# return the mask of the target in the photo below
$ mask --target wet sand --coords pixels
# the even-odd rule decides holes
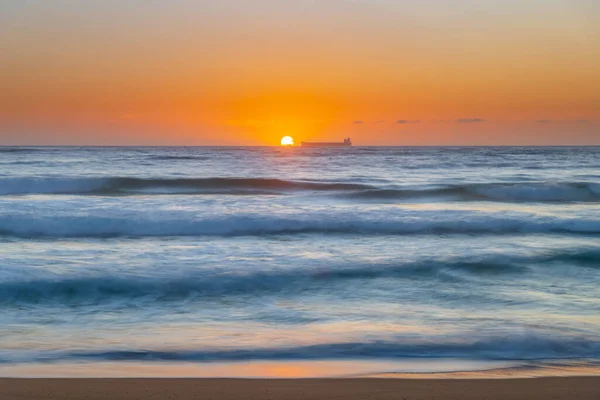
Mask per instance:
[[[456,400],[567,399],[571,400],[586,399],[600,400],[600,377],[555,377],[528,379],[392,379],[370,378],[334,379],[172,379],[0,379],[0,400],[61,400],[84,399],[91,400],[192,399],[237,400],[241,399],[258,400],[363,399]]]

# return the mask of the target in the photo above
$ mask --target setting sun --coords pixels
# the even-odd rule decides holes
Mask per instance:
[[[281,145],[284,146],[292,146],[294,145],[294,141],[292,137],[290,136],[286,136],[281,139]]]

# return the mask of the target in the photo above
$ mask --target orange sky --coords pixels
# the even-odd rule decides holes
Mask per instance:
[[[600,144],[600,4],[593,0],[531,0],[527,1],[453,0],[396,1],[392,0],[298,0],[292,1],[266,0],[173,0],[88,1],[52,0],[41,2],[6,0],[0,3],[0,144],[85,144],[262,145],[277,144],[283,135],[293,135],[297,141],[314,139],[339,140],[350,135],[356,144],[375,145],[596,144]]]

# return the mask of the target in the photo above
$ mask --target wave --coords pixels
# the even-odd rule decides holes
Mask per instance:
[[[371,184],[360,182],[341,182],[306,180],[286,180],[270,178],[222,177],[200,178],[155,178],[109,177],[68,178],[64,177],[30,178],[0,178],[0,195],[52,194],[61,195],[120,195],[143,194],[235,194],[242,195],[281,194],[298,191],[330,192],[348,199],[378,201],[424,199],[437,199],[463,201],[541,202],[600,202],[600,184],[592,182],[532,182],[510,183],[481,183],[450,185],[434,188],[404,188],[390,185],[385,183]],[[158,156],[189,160],[190,156]]]
[[[208,160],[211,158],[207,156],[203,156],[195,155],[197,156],[189,155],[153,155],[148,157],[153,160],[192,160],[201,161]]]
[[[377,279],[381,278],[411,280],[435,280],[443,282],[454,282],[467,279],[487,279],[491,275],[523,274],[535,266],[556,262],[595,267],[600,261],[600,250],[573,250],[527,257],[490,257],[479,260],[461,260],[382,263],[378,264],[333,266],[314,268],[297,268],[292,270],[214,273],[195,270],[182,272],[176,276],[170,275],[89,276],[48,276],[25,280],[11,280],[0,282],[0,305],[6,306],[43,304],[76,305],[100,304],[118,300],[164,302],[211,298],[224,296],[259,295],[283,292],[289,294],[345,281]]]
[[[498,273],[509,273],[521,267],[514,265],[499,265],[476,263],[452,263],[444,264],[433,262],[409,265],[369,265],[369,267],[313,269],[272,272],[261,271],[247,274],[226,274],[214,275],[191,272],[175,278],[167,276],[153,277],[127,276],[123,277],[103,276],[37,279],[24,281],[0,282],[0,304],[6,305],[25,304],[94,304],[120,300],[175,301],[208,297],[273,293],[283,291],[290,294],[295,290],[301,291],[309,287],[343,280],[387,278],[405,278],[414,279],[430,277],[439,277],[446,270],[462,270],[467,272],[487,274],[494,271]]]
[[[481,332],[466,332],[460,337],[447,337],[415,339],[401,337],[387,340],[375,341],[330,343],[291,347],[214,349],[196,350],[162,350],[129,349],[32,352],[13,352],[5,351],[0,354],[0,363],[31,362],[90,361],[103,361],[180,362],[184,361],[209,362],[224,362],[259,360],[301,360],[399,358],[460,358],[494,360],[549,360],[585,358],[596,358],[600,356],[600,342],[591,338],[540,333],[515,333],[499,336],[495,335],[481,336]]]
[[[29,213],[0,215],[0,236],[23,238],[98,238],[121,237],[139,238],[152,237],[218,236],[222,237],[309,234],[409,235],[414,234],[507,234],[530,233],[595,235],[600,234],[600,217],[561,217],[521,213],[490,213],[447,211],[409,211],[389,213],[373,213],[363,216],[345,213],[328,213],[318,212],[286,215],[234,213],[214,216],[198,216],[194,213],[182,212],[161,213],[157,212],[138,212],[122,215],[39,215]]]
[[[526,183],[496,183],[455,185],[438,188],[426,189],[372,188],[345,194],[345,197],[357,199],[386,200],[428,198],[442,198],[465,201],[474,200],[484,201],[531,202],[595,202],[600,201],[600,184],[588,182],[568,182],[564,183],[546,182],[528,182]]]
[[[28,153],[40,151],[40,149],[38,148],[24,147],[0,147],[0,153]]]
[[[155,192],[169,194],[260,194],[266,193],[270,194],[301,190],[314,191],[329,191],[362,190],[372,188],[372,186],[362,184],[315,181],[295,181],[270,178],[229,178],[225,177],[203,178],[166,178],[162,179],[125,177],[111,177],[109,178],[7,178],[0,180],[0,195],[49,194],[63,194],[78,195],[93,194],[98,195],[150,193]]]

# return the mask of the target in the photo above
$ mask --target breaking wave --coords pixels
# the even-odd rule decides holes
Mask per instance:
[[[600,183],[586,182],[537,182],[515,183],[479,183],[454,185],[432,188],[405,188],[383,184],[380,186],[354,182],[309,181],[305,180],[286,180],[271,178],[222,177],[202,178],[136,178],[132,177],[82,178],[48,177],[50,178],[5,178],[0,180],[0,195],[52,194],[85,195],[182,194],[246,194],[250,195],[271,194],[282,194],[299,191],[329,192],[350,199],[359,200],[382,201],[439,198],[444,200],[467,201],[538,202],[600,202]],[[172,156],[178,158],[190,158],[187,156]]]
[[[370,189],[372,186],[360,184],[311,181],[294,181],[266,178],[230,178],[224,177],[206,178],[150,179],[127,177],[114,177],[110,178],[20,178],[14,179],[8,178],[0,181],[0,195],[49,194],[94,195],[116,195],[157,193],[172,194],[257,194],[266,193],[273,194],[299,190],[316,191],[334,191]]]
[[[81,305],[106,303],[115,300],[180,301],[198,298],[203,299],[217,296],[250,295],[284,292],[288,295],[321,285],[329,285],[335,282],[384,278],[415,280],[431,279],[443,282],[477,278],[487,279],[491,276],[523,273],[536,266],[557,262],[590,267],[596,266],[600,260],[600,250],[584,250],[577,249],[526,257],[491,256],[478,260],[436,260],[412,262],[391,262],[378,264],[310,267],[287,270],[269,271],[210,273],[199,270],[190,270],[177,274],[105,276],[49,276],[0,282],[0,305],[8,306],[12,305],[37,304]]]
[[[0,352],[0,363],[29,362],[94,361],[116,361],[169,362],[194,361],[201,362],[264,360],[299,360],[393,358],[460,358],[494,360],[527,360],[593,358],[600,356],[600,342],[592,338],[555,335],[543,332],[533,332],[529,333],[513,332],[501,336],[495,335],[481,336],[481,332],[466,332],[459,337],[429,338],[418,339],[407,337],[401,337],[378,341],[328,343],[290,347],[272,347],[211,349],[197,350],[155,350],[133,349],[63,351],[33,352]]]
[[[298,216],[249,214],[236,214],[216,216],[198,217],[190,213],[168,214],[137,213],[117,216],[71,215],[61,216],[39,216],[28,214],[0,216],[0,236],[24,238],[85,238],[128,237],[136,238],[151,237],[222,236],[250,236],[308,234],[355,234],[378,235],[439,234],[506,234],[529,233],[600,234],[600,218],[568,218],[514,214],[504,215],[500,213],[464,213],[460,212],[428,213],[424,211],[419,213],[405,213],[362,217],[353,215],[312,213]]]
[[[527,183],[493,183],[479,184],[457,185],[431,189],[395,189],[383,188],[367,189],[345,194],[344,196],[355,199],[384,200],[430,198],[444,198],[450,200],[460,200],[464,201],[475,200],[485,201],[530,202],[595,202],[600,201],[600,184],[585,182],[559,183],[547,182],[540,183],[529,182]]]

